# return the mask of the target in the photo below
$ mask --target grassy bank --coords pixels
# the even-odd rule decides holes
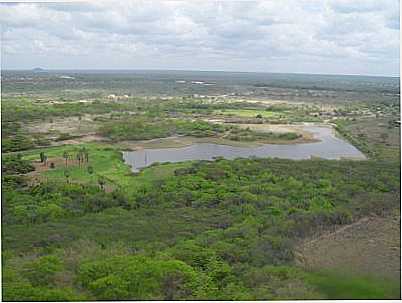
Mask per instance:
[[[57,180],[61,182],[66,182],[65,170],[69,171],[69,179],[71,182],[98,185],[98,180],[100,176],[106,179],[107,184],[115,188],[120,188],[129,194],[136,191],[140,187],[146,184],[150,184],[173,174],[175,169],[189,165],[184,163],[170,164],[166,164],[155,167],[151,167],[140,173],[136,174],[135,178],[129,166],[124,163],[121,150],[108,144],[92,143],[87,144],[71,145],[47,148],[36,150],[32,152],[23,152],[23,159],[32,161],[36,161],[39,172],[37,175],[43,180]],[[89,156],[89,161],[80,167],[75,155],[83,148],[87,149]],[[40,152],[44,152],[48,158],[47,162],[47,166],[39,162],[40,158]],[[57,162],[55,168],[50,168],[52,162]],[[67,160],[63,157],[64,153],[68,153],[69,158]],[[88,171],[89,165],[93,170],[92,175]]]

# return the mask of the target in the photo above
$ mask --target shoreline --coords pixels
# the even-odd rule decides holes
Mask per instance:
[[[302,135],[303,137],[292,140],[269,140],[247,141],[235,141],[219,137],[204,137],[200,138],[188,136],[174,136],[163,138],[157,138],[149,140],[133,141],[124,141],[116,142],[122,149],[124,151],[132,151],[146,149],[182,148],[199,143],[207,143],[225,145],[236,147],[259,147],[267,144],[278,145],[289,145],[304,144],[320,142],[321,140],[315,138],[314,134],[308,131],[301,129],[305,126],[333,127],[329,125],[307,124],[309,125],[301,124],[287,125],[257,124],[258,128],[266,127],[265,131],[271,131],[275,128],[277,133],[279,128],[287,128],[288,130],[282,132],[292,131]],[[248,127],[253,128],[253,124],[243,124],[242,127]],[[259,131],[263,131],[260,128]]]

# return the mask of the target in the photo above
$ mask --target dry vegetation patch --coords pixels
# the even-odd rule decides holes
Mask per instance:
[[[329,269],[333,270],[351,272],[351,273],[395,280],[400,279],[400,258],[401,254],[400,249],[400,217],[399,210],[395,210],[392,214],[386,217],[382,217],[374,216],[366,217],[352,224],[343,227],[331,233],[323,235],[314,239],[308,239],[299,246],[298,251],[298,263],[309,269],[316,270]]]

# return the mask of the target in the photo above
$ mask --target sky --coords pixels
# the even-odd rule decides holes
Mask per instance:
[[[376,75],[399,76],[399,0],[282,0],[246,1],[130,1],[109,1],[99,0],[94,2],[56,3],[17,3],[0,4],[1,44],[1,63],[3,69],[31,69],[37,67],[48,69],[158,69],[181,70],[215,70],[230,71]]]

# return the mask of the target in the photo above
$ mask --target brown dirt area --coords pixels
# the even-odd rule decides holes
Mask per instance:
[[[40,183],[45,181],[46,179],[47,178],[41,175],[44,172],[48,171],[50,168],[50,163],[54,163],[56,168],[60,167],[64,167],[65,163],[65,159],[61,157],[56,157],[52,158],[47,159],[47,165],[45,165],[38,160],[30,162],[35,168],[35,170],[30,172],[25,175],[30,178],[29,179],[29,184],[31,185]]]
[[[52,142],[52,146],[68,145],[73,144],[79,144],[93,142],[107,142],[111,141],[107,138],[96,134],[87,134],[89,135],[85,135],[78,138],[71,139]]]
[[[321,236],[317,238],[307,240],[298,247],[297,252],[297,263],[307,269],[315,270],[330,269],[347,272],[379,278],[385,278],[399,281],[401,272],[400,263],[401,253],[400,230],[400,215],[399,210],[395,210],[393,213],[385,217],[372,216],[363,218],[355,223],[342,227],[333,232]]]
[[[96,131],[97,127],[97,123],[93,119],[98,116],[94,115],[89,115],[87,114],[82,116],[81,120],[77,117],[58,118],[54,118],[53,121],[39,122],[33,122],[26,125],[27,131],[31,133],[69,133],[75,135],[81,135],[89,133]]]
[[[31,162],[34,167],[35,167],[35,171],[33,171],[27,174],[28,175],[33,175],[46,171],[50,169],[50,163],[54,163],[55,165],[55,167],[60,167],[65,165],[65,159],[61,157],[52,157],[54,158],[49,158],[47,161],[47,165],[45,165],[38,160],[34,161]],[[69,160],[69,164],[71,161],[72,160]]]

